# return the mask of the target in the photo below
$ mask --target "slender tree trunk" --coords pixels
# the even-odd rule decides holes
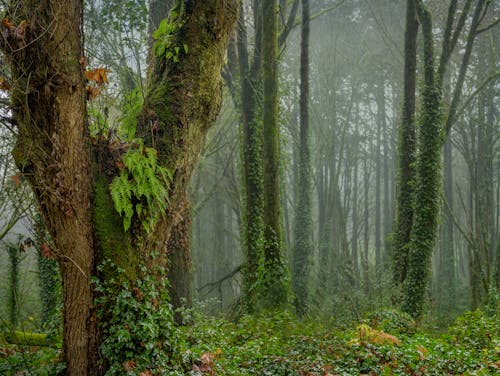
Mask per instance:
[[[382,176],[381,165],[381,142],[382,135],[381,108],[381,104],[379,96],[381,94],[377,94],[378,109],[376,137],[375,156],[375,220],[374,232],[375,256],[375,267],[378,275],[379,268],[381,265],[382,256],[381,233],[381,180]]]
[[[415,172],[415,153],[416,149],[415,138],[415,105],[417,43],[418,25],[415,0],[407,0],[404,67],[404,90],[402,120],[399,136],[398,188],[397,197],[394,252],[393,256],[394,261],[394,283],[400,287],[406,279],[408,266],[408,247],[413,221],[413,203]]]
[[[309,0],[302,0],[302,22],[300,75],[301,79],[300,86],[300,132],[298,186],[298,194],[295,215],[295,245],[293,254],[292,285],[295,296],[295,307],[298,314],[302,315],[307,313],[309,302],[309,287],[308,285],[310,264],[313,250],[312,235],[311,200],[311,180],[312,182],[309,140],[309,113],[308,109],[309,93],[309,13]]]
[[[255,288],[258,275],[258,268],[262,258],[263,232],[264,227],[263,222],[264,199],[263,188],[262,151],[262,123],[259,118],[260,110],[257,105],[257,99],[259,95],[261,84],[260,80],[261,64],[261,14],[260,1],[257,0],[254,17],[256,43],[253,62],[250,67],[247,43],[247,32],[245,24],[243,2],[240,2],[240,15],[237,32],[237,46],[241,87],[241,118],[243,133],[242,147],[244,199],[243,232],[243,245],[246,257],[243,285],[245,297],[245,306],[248,311],[254,310],[256,306],[257,292]]]
[[[263,37],[262,49],[263,69],[263,112],[264,134],[263,154],[264,158],[264,279],[263,306],[284,306],[288,300],[288,274],[283,254],[283,247],[280,200],[279,175],[280,154],[279,141],[278,105],[278,85],[277,26],[278,14],[276,0],[269,0],[262,3],[263,23],[262,33]]]
[[[19,320],[19,268],[20,260],[19,247],[15,244],[9,244],[7,248],[9,260],[9,288],[7,300],[7,306],[9,318],[9,323],[12,330],[16,330]]]

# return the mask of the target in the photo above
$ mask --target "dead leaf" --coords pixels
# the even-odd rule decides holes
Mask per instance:
[[[44,242],[44,243],[41,244],[41,254],[42,258],[46,259],[50,259],[54,258],[53,252],[48,244]]]
[[[86,69],[87,65],[88,65],[88,61],[86,57],[82,56],[81,56],[79,60],[79,62],[83,69]]]
[[[134,360],[125,361],[123,365],[126,371],[132,371],[134,370],[136,366],[136,362]]]
[[[86,87],[87,93],[87,99],[90,100],[94,99],[98,96],[100,92],[100,88],[95,86],[88,86]]]
[[[0,90],[5,91],[9,91],[11,88],[11,86],[8,80],[5,78],[1,76],[0,77]]]
[[[19,40],[24,40],[26,34],[26,30],[28,26],[28,22],[26,20],[22,20],[16,28],[14,34],[15,38]]]
[[[101,86],[109,83],[109,81],[107,77],[107,73],[112,72],[108,69],[106,68],[94,68],[96,69],[87,70],[84,72],[85,78],[89,81],[95,82],[98,86]]]
[[[10,178],[16,187],[20,187],[20,186],[22,182],[22,175],[21,173],[17,173],[17,174],[10,176]]]
[[[4,18],[3,20],[2,18],[2,26],[7,29],[12,30],[14,29],[14,24],[10,21],[8,19]]]

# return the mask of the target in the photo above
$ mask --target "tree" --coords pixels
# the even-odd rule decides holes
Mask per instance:
[[[99,262],[109,259],[112,266],[98,268],[98,277],[106,282],[114,278],[122,281],[111,291],[106,291],[111,302],[122,289],[137,287],[136,282],[147,275],[158,281],[164,274],[158,267],[165,263],[166,246],[173,228],[181,222],[186,212],[185,190],[208,129],[216,118],[220,102],[221,81],[220,77],[227,41],[237,14],[235,1],[177,1],[169,32],[161,29],[157,35],[157,46],[142,112],[137,122],[136,142],[114,144],[103,135],[93,140],[89,136],[86,118],[86,84],[82,68],[84,64],[80,30],[82,9],[81,0],[48,1],[13,0],[3,23],[1,46],[9,61],[12,77],[12,102],[13,120],[18,129],[17,142],[13,153],[17,166],[31,185],[52,238],[60,266],[63,286],[64,322],[63,342],[68,374],[95,375],[104,372],[99,353],[99,331],[108,329],[113,317],[110,311],[96,312],[93,303],[94,293],[91,282]],[[151,189],[150,197],[140,194],[127,184],[128,177],[137,185],[140,178],[134,170],[134,162],[149,167],[149,175],[141,189]],[[109,186],[114,180],[119,188],[129,192],[129,200],[112,200]],[[122,218],[114,208],[116,202],[125,214]],[[159,197],[157,191],[166,193]]]
[[[280,159],[278,109],[278,41],[277,26],[278,22],[277,1],[271,0],[262,2],[262,13],[266,15],[263,20],[263,26],[262,30],[263,36],[262,48],[263,70],[263,122],[264,126],[263,135],[264,142],[263,146],[264,186],[264,246],[263,289],[262,293],[263,299],[263,305],[267,307],[280,306],[287,304],[288,298],[288,274],[283,252],[283,243],[280,202],[279,171]]]
[[[417,319],[422,317],[428,280],[429,280],[431,255],[435,244],[437,232],[437,218],[440,206],[440,192],[441,150],[444,140],[443,136],[448,134],[454,122],[473,45],[479,25],[489,5],[482,0],[477,0],[469,30],[464,54],[448,111],[445,116],[442,106],[442,88],[444,76],[451,54],[455,47],[460,33],[464,26],[472,1],[467,1],[455,28],[453,30],[457,1],[452,0],[449,6],[440,59],[436,69],[431,14],[421,0],[417,0],[416,6],[419,21],[422,27],[423,39],[423,50],[424,78],[418,138],[418,150],[416,162],[416,177],[415,181],[413,225],[408,250],[408,272],[403,301],[403,309]]]
[[[312,235],[311,200],[311,183],[312,179],[309,140],[309,47],[310,21],[309,0],[302,0],[301,50],[300,66],[300,135],[297,190],[298,194],[295,212],[295,222],[294,235],[295,246],[293,251],[292,278],[292,285],[295,296],[295,307],[298,314],[303,315],[308,311],[309,288],[308,284],[310,264],[313,251]]]
[[[413,220],[413,187],[415,176],[415,154],[416,150],[415,137],[415,105],[417,46],[418,25],[415,0],[408,0],[407,5],[404,56],[404,90],[402,118],[402,124],[400,128],[399,143],[398,186],[396,225],[394,252],[394,282],[399,286],[406,280],[408,261],[408,248]]]

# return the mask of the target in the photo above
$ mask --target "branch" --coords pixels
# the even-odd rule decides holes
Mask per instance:
[[[200,292],[207,287],[212,288],[205,294],[209,294],[212,290],[213,291],[215,287],[219,286],[226,280],[231,278],[235,275],[240,272],[245,265],[246,264],[241,264],[235,269],[229,273],[218,280],[213,282],[210,282],[198,288],[197,291]]]
[[[294,0],[291,10],[284,28],[281,34],[280,33],[278,44],[279,42],[279,49],[281,49],[283,45],[284,45],[289,34],[292,29],[293,29],[298,8],[299,2],[299,0]]]
[[[497,18],[496,20],[489,25],[477,30],[476,35],[477,35],[490,29],[494,27],[498,24],[500,23],[500,18]]]
[[[495,73],[483,81],[479,87],[470,95],[461,107],[461,108],[457,110],[456,117],[457,118],[462,114],[469,105],[476,95],[480,93],[491,81],[494,81],[500,78],[500,71]]]

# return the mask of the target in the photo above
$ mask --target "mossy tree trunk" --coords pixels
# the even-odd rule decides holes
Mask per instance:
[[[91,278],[95,273],[96,261],[107,258],[125,270],[126,278],[132,282],[142,274],[151,273],[160,259],[152,260],[154,250],[166,255],[172,229],[183,221],[186,211],[185,194],[190,176],[208,130],[218,114],[221,97],[221,72],[228,37],[238,12],[233,1],[183,1],[182,24],[171,38],[174,46],[188,45],[189,52],[180,54],[178,63],[163,56],[155,56],[155,71],[151,77],[142,115],[139,121],[137,136],[143,136],[145,146],[154,146],[158,151],[158,163],[172,172],[167,211],[149,233],[144,232],[136,214],[130,230],[124,233],[121,219],[114,210],[108,184],[120,171],[115,163],[123,150],[102,142],[94,148],[96,158],[91,158],[91,143],[87,127],[85,83],[81,61],[83,55],[81,30],[82,4],[80,0],[13,0],[6,17],[13,26],[3,23],[2,27],[16,32],[2,32],[1,46],[9,60],[13,87],[11,92],[13,119],[18,128],[17,142],[13,153],[17,166],[30,182],[54,244],[54,252],[59,262],[63,287],[64,357],[69,375],[98,375],[104,372],[99,345],[98,324],[105,324],[106,315],[97,316],[94,308]],[[115,269],[101,270],[101,277],[112,277]]]
[[[430,272],[430,262],[437,231],[437,215],[439,211],[439,181],[441,157],[440,153],[442,128],[441,91],[437,84],[434,68],[435,64],[431,16],[429,12],[422,3],[417,3],[417,10],[424,36],[424,81],[422,93],[422,104],[418,137],[418,155],[416,164],[415,207],[414,221],[412,231],[408,259],[408,273],[403,304],[403,310],[416,318],[421,318],[423,314],[426,290]]]
[[[9,288],[7,300],[7,306],[9,318],[9,322],[12,330],[16,329],[19,319],[19,265],[20,261],[19,246],[12,244],[8,244],[7,248],[9,259]]]
[[[422,0],[416,0],[418,18],[423,31],[423,49],[424,77],[418,135],[414,200],[414,214],[410,240],[406,246],[409,251],[407,265],[408,274],[404,290],[403,309],[417,319],[421,319],[424,312],[425,299],[430,272],[430,263],[437,236],[437,218],[440,208],[440,195],[441,151],[445,138],[456,118],[458,105],[474,41],[481,20],[484,16],[488,4],[483,0],[477,0],[467,37],[466,47],[455,86],[449,110],[445,115],[442,105],[442,91],[443,79],[450,56],[457,43],[458,37],[465,24],[472,1],[467,1],[455,28],[453,28],[457,2],[453,0],[449,5],[441,56],[436,70],[431,14],[424,4]]]
[[[311,202],[312,184],[311,164],[309,140],[309,53],[310,16],[309,0],[302,0],[301,52],[300,69],[300,123],[299,154],[297,188],[297,199],[295,211],[294,242],[292,270],[292,286],[295,297],[295,309],[300,316],[308,313],[309,303],[309,288],[308,284],[311,259],[313,252]]]
[[[172,228],[170,238],[167,247],[168,274],[169,288],[171,303],[175,311],[174,317],[176,324],[183,324],[182,316],[178,310],[183,307],[188,308],[192,306],[191,289],[191,273],[190,232],[191,218],[189,197],[187,190],[182,199],[184,203],[184,210],[181,215],[182,219]],[[161,21],[167,18],[176,1],[172,0],[165,1],[155,0],[149,0],[149,16],[148,29],[150,34],[154,32],[159,26]],[[154,59],[153,44],[154,40],[151,35],[149,59]]]
[[[278,116],[278,35],[277,31],[278,21],[277,0],[262,1],[263,26],[262,31],[263,38],[262,47],[263,73],[263,110],[264,136],[263,151],[264,173],[264,255],[262,303],[266,307],[282,306],[288,303],[288,274],[283,252],[283,240],[281,218],[279,177],[280,173],[280,151],[279,142],[280,138]]]
[[[240,97],[242,132],[242,167],[244,194],[243,227],[243,246],[246,259],[246,264],[243,272],[244,278],[244,302],[247,312],[255,309],[257,301],[256,285],[259,265],[262,259],[263,233],[263,213],[264,201],[262,155],[262,122],[259,115],[262,109],[258,105],[258,101],[261,95],[262,81],[261,75],[262,47],[262,9],[259,1],[255,2],[254,16],[255,38],[255,47],[253,53],[253,58],[251,63],[248,50],[247,33],[243,3],[240,0],[240,12],[237,33],[237,51],[240,86]]]
[[[415,178],[415,154],[416,150],[415,137],[415,101],[416,79],[417,45],[418,25],[415,0],[407,0],[404,66],[404,90],[402,120],[399,135],[399,147],[398,182],[396,225],[393,258],[393,278],[396,285],[401,286],[407,277],[408,257],[408,248],[413,220],[413,186]]]

